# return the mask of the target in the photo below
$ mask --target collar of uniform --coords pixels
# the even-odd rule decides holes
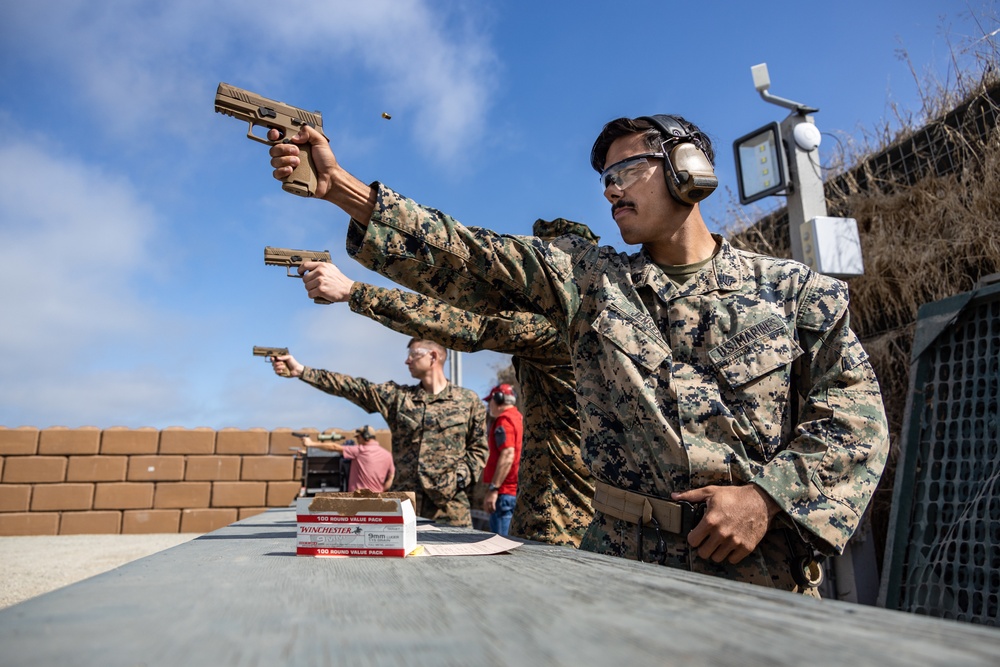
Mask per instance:
[[[739,289],[743,280],[740,262],[736,251],[725,238],[717,234],[712,234],[713,238],[720,244],[720,248],[712,263],[712,271],[704,274],[711,276],[712,283],[708,286],[707,291],[734,291]]]
[[[738,290],[742,282],[742,276],[736,251],[722,235],[711,234],[720,246],[711,264],[679,289],[675,285],[657,264],[650,257],[644,247],[636,257],[632,267],[633,282],[637,287],[645,285],[654,290],[665,303],[673,298],[720,291],[725,292]]]
[[[416,397],[426,403],[429,403],[450,398],[453,385],[450,380],[442,390],[435,394],[428,392],[419,382],[416,386],[417,390]]]

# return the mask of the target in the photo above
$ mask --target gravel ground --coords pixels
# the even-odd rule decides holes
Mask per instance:
[[[0,537],[0,609],[113,569],[127,563],[188,541],[199,536],[196,532],[176,534],[28,536]]]

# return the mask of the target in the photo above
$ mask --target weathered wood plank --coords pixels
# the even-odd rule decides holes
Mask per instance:
[[[386,559],[317,559],[294,556],[295,524],[291,508],[268,512],[82,582],[0,611],[0,665],[327,665],[623,665],[630,664],[737,665],[1000,665],[1000,630],[829,600],[820,601],[684,572],[545,545],[527,544],[508,554],[483,557]]]

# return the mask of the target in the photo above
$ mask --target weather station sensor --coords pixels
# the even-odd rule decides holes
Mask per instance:
[[[821,134],[818,128],[814,124],[806,123],[800,123],[793,128],[793,139],[798,147],[804,151],[810,152],[818,148],[821,142]]]

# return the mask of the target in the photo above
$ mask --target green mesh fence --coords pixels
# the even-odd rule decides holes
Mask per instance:
[[[1000,622],[1000,406],[1000,284],[996,284],[924,306],[919,311],[912,358],[911,383],[895,485],[880,596],[880,605],[920,614],[994,626]]]

